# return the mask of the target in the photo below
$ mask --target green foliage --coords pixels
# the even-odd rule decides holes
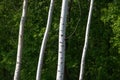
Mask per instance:
[[[109,4],[108,5],[108,9],[104,8],[102,11],[104,14],[101,19],[102,20],[103,20],[105,24],[107,23],[108,25],[109,23],[113,33],[113,36],[112,36],[110,41],[114,49],[115,47],[118,48],[118,53],[120,53],[120,41],[119,43],[120,39],[120,22],[119,24],[120,20],[120,11],[119,10],[120,6],[116,4],[112,3],[111,3]]]
[[[85,80],[119,80],[120,72],[120,38],[120,13],[119,9],[120,7],[119,3],[120,1],[118,0],[105,0],[105,1],[98,2],[100,1],[95,1],[93,12],[92,21],[90,30],[89,45],[87,53],[85,69],[85,77],[84,75]],[[24,34],[23,55],[22,60],[21,77],[20,75],[21,80],[35,80],[36,73],[39,53],[41,44],[46,26],[49,7],[49,5],[50,1],[46,0],[29,0],[28,5],[27,17],[25,25]],[[12,80],[14,73],[16,59],[17,47],[18,33],[19,25],[22,9],[22,1],[24,0],[2,0],[0,3],[0,45],[0,79],[3,80]],[[77,80],[79,76],[79,71],[81,55],[83,47],[85,32],[89,6],[89,1],[87,0],[73,0],[73,2],[68,6],[72,6],[69,10],[68,17],[66,32],[66,51],[65,76],[65,80]],[[56,78],[57,63],[58,51],[58,39],[59,23],[61,7],[61,0],[56,0],[55,3],[55,7],[53,15],[53,20],[49,36],[49,40],[48,40],[44,58],[42,76],[42,80],[55,80]],[[70,38],[69,36],[75,31],[75,32]]]

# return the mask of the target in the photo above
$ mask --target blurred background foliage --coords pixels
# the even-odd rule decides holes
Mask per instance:
[[[89,40],[89,46],[87,52],[84,80],[119,80],[120,78],[120,23],[120,1],[118,0],[95,0],[91,24]],[[49,8],[50,0],[28,0],[27,20],[26,21],[24,31],[24,36],[23,55],[22,60],[21,77],[20,75],[21,80],[35,80],[37,66],[40,47],[43,37],[46,26],[47,21],[47,17]],[[0,80],[12,80],[13,78],[15,66],[17,49],[18,34],[20,18],[21,18],[22,6],[23,0],[1,0],[0,3]],[[81,56],[84,41],[85,31],[87,19],[89,8],[90,0],[69,0],[68,17],[67,21],[66,34],[66,51],[65,76],[65,80],[78,80],[79,76],[79,72]],[[55,0],[55,6],[53,16],[53,20],[45,53],[43,67],[42,76],[42,80],[55,80],[56,78],[57,63],[58,51],[58,37],[59,25],[61,6],[61,0]]]

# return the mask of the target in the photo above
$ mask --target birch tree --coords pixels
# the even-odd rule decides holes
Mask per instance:
[[[83,50],[82,54],[81,63],[80,71],[79,80],[83,80],[84,71],[85,63],[85,58],[88,45],[88,40],[90,27],[91,19],[93,6],[94,0],[91,0],[89,11],[88,19],[87,24],[86,30],[85,39]]]
[[[36,76],[36,80],[41,80],[42,67],[43,63],[43,59],[46,45],[48,37],[49,32],[50,30],[52,19],[53,10],[54,6],[54,0],[51,0],[50,6],[49,10],[47,23],[46,27],[46,31],[45,31],[42,43],[40,52],[38,64]]]
[[[62,5],[61,14],[60,21],[59,34],[59,45],[58,56],[58,60],[57,73],[56,80],[63,80],[64,76],[64,71],[65,57],[65,34],[66,24],[67,12],[68,4],[68,0],[62,0]]]
[[[21,19],[20,23],[19,32],[18,46],[17,53],[16,65],[14,75],[14,80],[19,80],[20,73],[21,65],[22,52],[23,44],[23,37],[24,27],[26,15],[27,10],[27,6],[28,0],[24,0],[23,3],[23,7]]]

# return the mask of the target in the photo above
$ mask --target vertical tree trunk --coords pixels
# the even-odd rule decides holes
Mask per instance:
[[[54,0],[51,0],[49,11],[47,23],[46,29],[42,43],[40,52],[38,64],[36,76],[36,80],[41,80],[42,67],[43,63],[43,59],[46,45],[48,37],[48,34],[51,26],[52,18],[53,11],[54,5]]]
[[[94,0],[91,0],[89,12],[87,24],[86,30],[85,41],[83,50],[82,55],[81,62],[81,66],[80,71],[79,80],[83,80],[84,71],[85,63],[85,58],[88,45],[88,42],[89,32],[91,20],[92,12]]]
[[[28,0],[24,0],[23,5],[23,9],[21,18],[19,30],[19,34],[18,47],[17,53],[16,66],[14,76],[14,80],[19,80],[20,73],[21,65],[22,52],[23,42],[23,35],[24,29],[23,31],[24,27],[25,21],[27,9],[27,6]]]
[[[62,4],[61,15],[60,21],[59,34],[59,45],[58,56],[58,60],[57,73],[56,80],[63,80],[64,76],[64,71],[65,57],[65,32],[66,24],[67,12],[68,4],[68,0],[62,0]]]

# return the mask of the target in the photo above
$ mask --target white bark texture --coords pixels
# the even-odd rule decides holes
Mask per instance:
[[[19,32],[19,36],[18,45],[17,54],[16,65],[14,75],[14,80],[19,80],[20,75],[21,63],[22,54],[23,42],[23,37],[24,27],[26,15],[27,10],[27,6],[28,0],[24,0],[23,3],[23,7],[21,19],[20,23]]]
[[[85,58],[88,45],[88,40],[90,27],[91,19],[93,6],[94,0],[91,0],[89,11],[88,19],[87,24],[86,30],[85,39],[83,50],[82,54],[81,63],[80,71],[79,80],[83,80],[84,71],[85,65]]]
[[[66,24],[67,12],[68,4],[68,0],[62,0],[62,4],[61,15],[60,21],[59,34],[59,45],[58,56],[58,60],[57,73],[56,80],[63,80],[64,76],[64,71],[65,57],[65,34]]]
[[[49,10],[47,23],[46,27],[46,31],[45,31],[42,43],[40,52],[38,64],[36,76],[36,80],[41,80],[42,67],[43,63],[43,59],[46,45],[48,37],[48,36],[50,29],[52,20],[52,16],[54,7],[54,0],[51,0],[50,6]]]

